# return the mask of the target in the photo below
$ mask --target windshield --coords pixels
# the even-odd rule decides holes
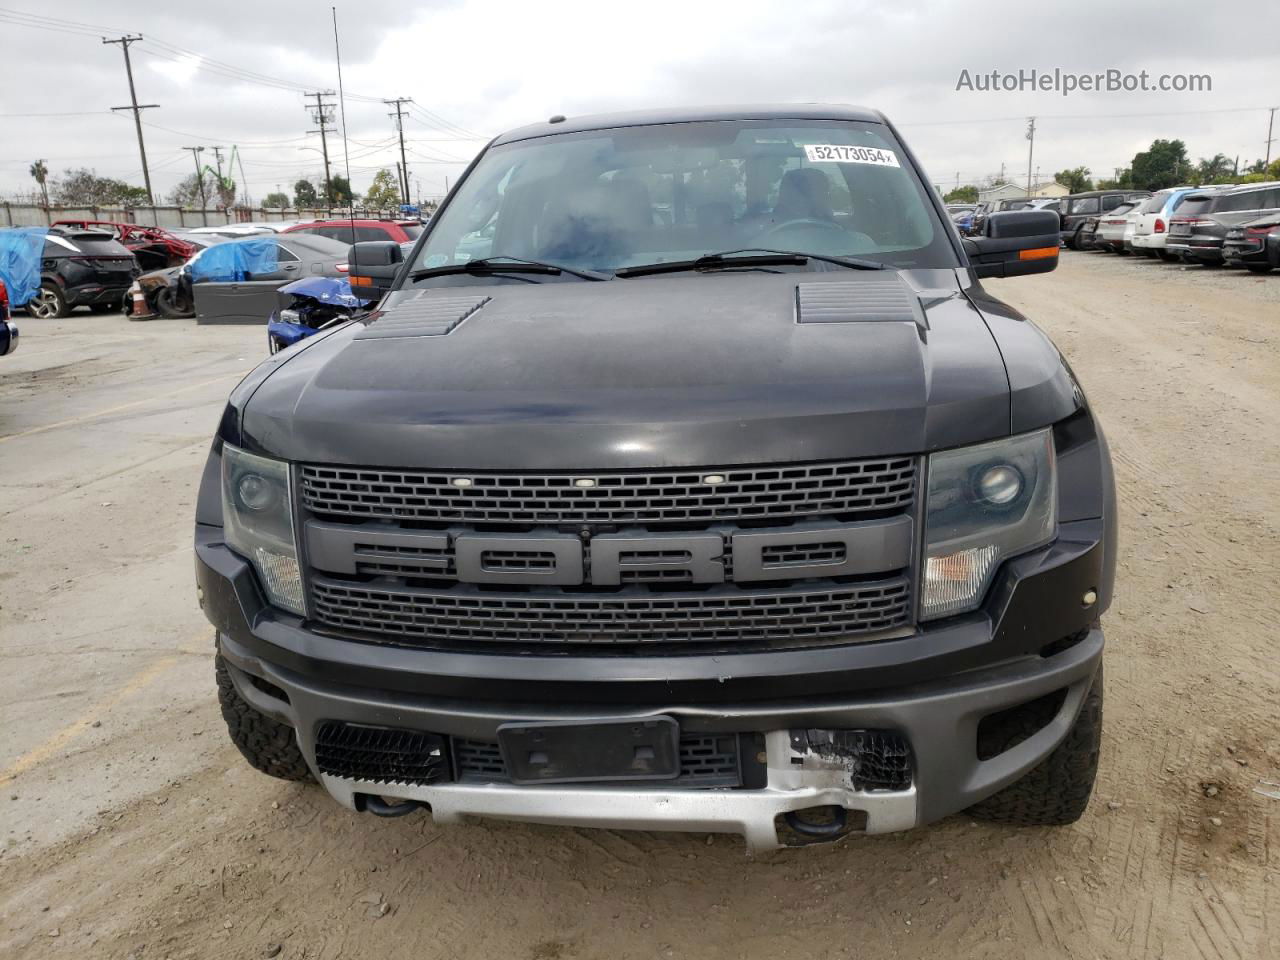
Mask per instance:
[[[615,128],[519,141],[489,149],[433,223],[414,267],[442,267],[490,257],[521,258],[607,273],[629,266],[695,259],[706,254],[749,247],[839,256],[870,257],[896,267],[955,267],[956,258],[922,188],[887,126],[869,122],[776,120],[702,122]],[[810,260],[806,269],[840,269]]]

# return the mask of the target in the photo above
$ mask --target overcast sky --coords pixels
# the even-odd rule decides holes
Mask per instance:
[[[1193,158],[1223,152],[1245,163],[1264,155],[1269,106],[1280,105],[1280,2],[1221,10],[1167,0],[1060,4],[825,0],[631,3],[487,0],[338,0],[352,179],[361,192],[381,165],[395,167],[394,126],[379,98],[412,97],[415,104],[405,126],[411,175],[424,195],[439,195],[490,134],[547,116],[674,104],[807,101],[856,103],[882,109],[898,124],[935,182],[948,187],[1004,169],[1020,182],[1027,175],[1026,115],[1038,115],[1034,162],[1044,180],[1061,168],[1084,165],[1107,177],[1156,137],[1182,138]],[[142,184],[131,115],[109,112],[130,100],[120,48],[101,44],[100,35],[143,34],[132,50],[139,102],[161,105],[142,114],[154,189],[162,197],[193,167],[187,145],[239,145],[250,196],[258,198],[303,176],[320,180],[323,166],[301,91],[338,88],[329,4],[226,0],[217,3],[0,0],[4,79],[0,84],[0,198],[30,191],[29,162],[46,157],[53,173],[80,166]],[[1035,68],[1085,73],[1107,69],[1212,75],[1211,93],[957,92],[959,74]],[[342,172],[341,142],[329,142],[336,173]]]

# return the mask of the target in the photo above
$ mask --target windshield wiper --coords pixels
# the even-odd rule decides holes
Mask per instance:
[[[449,275],[468,274],[482,275],[500,273],[515,273],[553,275],[569,274],[585,280],[599,281],[608,279],[607,275],[557,264],[506,256],[492,256],[459,263],[418,269],[411,272],[408,279],[413,282],[432,277]]]
[[[692,270],[712,270],[775,265],[801,265],[812,259],[860,270],[885,270],[888,266],[877,261],[796,251],[777,250],[766,248],[741,248],[702,256],[692,260],[663,262],[625,267],[617,270],[614,275],[622,278]],[[753,256],[735,256],[739,254],[758,254]]]

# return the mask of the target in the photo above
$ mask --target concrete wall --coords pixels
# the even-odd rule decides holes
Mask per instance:
[[[38,204],[0,202],[0,227],[40,226],[64,219],[86,219],[125,222],[176,229],[250,221],[306,220],[345,215],[345,211],[321,209],[271,209],[195,210],[172,206],[139,207],[129,208],[121,206],[83,207],[52,206],[47,209]],[[356,210],[356,217],[400,217],[399,211],[370,211]]]

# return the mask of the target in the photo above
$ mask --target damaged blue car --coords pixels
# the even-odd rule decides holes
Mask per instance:
[[[268,350],[273,354],[329,326],[346,321],[367,312],[377,299],[365,299],[354,294],[347,277],[308,277],[278,288],[279,306],[271,314],[268,323]]]

